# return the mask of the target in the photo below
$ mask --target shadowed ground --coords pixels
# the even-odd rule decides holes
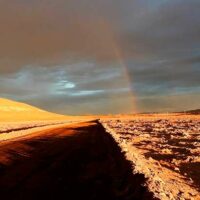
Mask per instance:
[[[142,185],[145,181],[144,176],[139,174],[133,175],[130,163],[126,161],[118,146],[110,135],[104,131],[103,127],[97,121],[74,124],[73,125],[44,131],[13,141],[0,143],[0,197],[7,200],[12,199],[18,200],[19,199],[67,199],[71,200],[82,199],[92,199],[97,200],[110,199],[124,200],[135,199],[141,200],[146,199],[152,199],[152,194]]]

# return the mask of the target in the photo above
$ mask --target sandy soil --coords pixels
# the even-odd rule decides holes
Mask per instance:
[[[24,137],[24,136],[36,133],[39,131],[46,130],[54,127],[54,128],[63,126],[63,125],[75,123],[83,121],[82,119],[75,121],[58,121],[54,120],[48,121],[22,122],[8,123],[0,123],[0,142],[4,141],[11,140],[18,138]]]
[[[1,123],[6,122],[14,122],[35,121],[54,120],[72,120],[78,117],[70,116],[66,116],[54,113],[49,112],[30,105],[23,103],[14,101],[7,99],[0,98],[0,121]]]
[[[37,199],[71,199],[75,200],[86,199],[93,199],[126,200],[133,199],[144,200],[149,200],[153,199],[153,194],[148,191],[147,187],[143,186],[145,183],[145,177],[141,173],[133,174],[132,164],[125,159],[124,155],[114,140],[97,121],[81,123],[40,131],[33,134],[27,135],[19,139],[0,143],[0,194],[2,199],[14,200]]]
[[[104,126],[111,134],[119,144],[122,150],[126,152],[126,156],[128,160],[132,161],[135,173],[143,173],[148,179],[147,183],[149,188],[159,199],[200,199],[200,142],[200,120],[199,116],[161,116],[155,115],[153,116],[143,117],[141,116],[130,119],[126,118],[116,119],[103,119],[102,122]]]

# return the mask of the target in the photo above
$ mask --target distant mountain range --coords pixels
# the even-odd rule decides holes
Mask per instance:
[[[9,121],[19,121],[46,120],[59,120],[69,118],[69,116],[66,116],[53,113],[49,112],[27,104],[14,101],[8,99],[0,98],[0,122]]]
[[[191,114],[200,114],[200,109],[196,109],[194,110],[189,110],[184,112],[184,113]]]
[[[182,111],[172,112],[168,112],[169,115],[170,113],[173,114],[179,113],[192,114],[196,115],[200,114],[200,109],[196,109],[194,110],[190,110]],[[137,113],[140,114],[163,114],[160,112],[144,112],[142,113]]]

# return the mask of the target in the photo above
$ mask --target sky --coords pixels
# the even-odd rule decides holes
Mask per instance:
[[[53,112],[72,115],[128,113],[141,112],[166,112],[187,110],[200,108],[200,0],[194,0],[60,0],[0,0],[0,97],[7,98],[28,103]]]

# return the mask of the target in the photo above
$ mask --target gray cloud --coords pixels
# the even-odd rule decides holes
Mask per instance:
[[[178,102],[185,95],[187,100],[197,94],[196,99],[199,99],[200,85],[199,77],[200,67],[200,33],[199,18],[200,2],[196,0],[154,0],[150,1],[144,0],[123,1],[119,0],[66,0],[41,0],[30,1],[18,0],[13,2],[6,0],[1,0],[0,5],[0,92],[1,96],[23,101],[54,111],[62,112],[66,108],[64,112],[76,114],[85,113],[128,112],[133,105],[130,89],[135,97],[138,111],[153,110],[182,109],[197,106],[196,100],[191,99],[191,107],[188,102],[180,104]],[[126,69],[129,77],[126,76]]]

